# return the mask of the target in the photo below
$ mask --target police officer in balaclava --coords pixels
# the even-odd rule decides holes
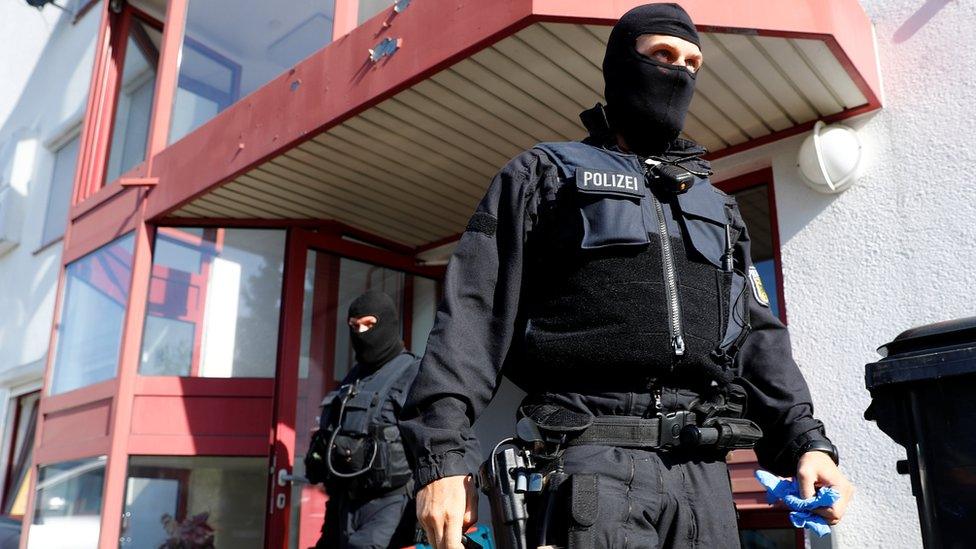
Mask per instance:
[[[833,524],[841,519],[853,488],[837,467],[838,453],[814,415],[809,390],[792,356],[787,329],[773,313],[750,255],[749,235],[735,200],[713,187],[703,147],[680,136],[703,62],[698,33],[688,14],[678,4],[649,4],[627,11],[612,29],[603,65],[606,102],[580,114],[589,134],[582,142],[542,143],[516,156],[496,175],[465,229],[447,269],[443,300],[400,425],[406,444],[415,457],[418,517],[437,548],[460,548],[462,530],[476,518],[476,501],[464,454],[474,421],[491,401],[503,374],[528,393],[518,411],[548,437],[545,490],[529,497],[528,545],[579,548],[630,547],[738,547],[739,540],[725,457],[734,448],[754,448],[762,467],[780,475],[797,477],[803,497],[811,497],[818,486],[834,486],[842,496],[831,508],[817,510]]]
[[[329,497],[325,523],[316,549],[404,547],[413,543],[416,526],[412,489],[412,476],[399,435],[398,420],[407,391],[416,376],[419,360],[404,348],[401,338],[401,322],[395,303],[385,292],[370,290],[356,298],[348,308],[349,335],[356,362],[337,390],[325,396],[318,431],[314,434],[306,460],[306,475],[311,482],[324,482]]]

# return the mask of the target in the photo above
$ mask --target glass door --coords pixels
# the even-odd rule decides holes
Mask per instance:
[[[405,347],[421,355],[433,322],[438,292],[437,271],[414,266],[411,258],[333,237],[300,231],[295,233],[289,246],[289,261],[286,274],[284,336],[288,341],[282,349],[276,405],[278,412],[272,485],[271,548],[306,549],[313,547],[319,538],[325,518],[327,497],[321,485],[310,485],[305,481],[303,461],[311,434],[318,424],[319,409],[322,398],[342,381],[355,362],[349,339],[347,311],[352,300],[367,290],[379,290],[388,294],[399,307]]]

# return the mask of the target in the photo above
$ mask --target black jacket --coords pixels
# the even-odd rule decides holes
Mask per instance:
[[[639,372],[624,368],[614,371],[612,358],[605,369],[589,363],[583,368],[557,368],[567,360],[549,366],[525,361],[533,340],[533,317],[540,314],[540,295],[564,282],[567,268],[615,253],[598,250],[575,256],[584,259],[560,262],[560,258],[575,253],[588,238],[580,226],[578,196],[573,182],[552,157],[535,147],[516,156],[496,175],[463,234],[447,268],[444,293],[418,374],[400,420],[404,441],[413,456],[418,488],[441,477],[470,474],[471,448],[475,437],[471,426],[493,397],[503,373],[531,395],[544,392],[568,406],[578,402],[592,414],[620,413],[618,404],[641,390]],[[792,357],[787,329],[763,303],[751,298],[748,303],[751,332],[742,344],[732,367],[749,394],[749,416],[760,424],[766,435],[756,449],[762,466],[782,474],[794,474],[797,448],[812,438],[825,438],[822,424],[814,418],[808,387]],[[741,273],[751,267],[748,236],[733,200],[702,180],[697,197],[727,205],[729,214],[741,228],[735,240],[735,253]],[[707,261],[695,253],[687,241],[694,237],[676,221],[681,209],[676,200],[663,204],[676,243],[686,242],[687,254],[677,253],[688,266],[698,268]],[[707,169],[707,163],[695,157],[703,151],[695,145],[681,140],[675,157],[689,157],[694,167]],[[632,335],[607,345],[607,356],[614,357],[614,348],[627,349],[634,346]],[[613,154],[617,161],[640,162],[633,155],[592,147],[596,154]],[[667,370],[651,370],[657,380],[668,377]],[[650,364],[659,361],[655,356],[647,357]],[[685,383],[689,380],[674,378],[673,383]],[[568,241],[576,250],[564,249]]]

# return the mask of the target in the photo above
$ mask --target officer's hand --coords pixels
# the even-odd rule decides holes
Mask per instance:
[[[478,496],[471,475],[445,477],[430,483],[418,492],[416,500],[417,517],[430,542],[435,549],[462,549],[462,533],[477,521]]]
[[[831,526],[837,524],[843,516],[855,490],[853,485],[849,481],[840,471],[829,455],[823,452],[811,451],[803,454],[798,462],[797,477],[801,497],[805,499],[813,497],[818,489],[825,486],[832,487],[839,492],[840,498],[832,507],[819,509],[812,511],[825,518]]]

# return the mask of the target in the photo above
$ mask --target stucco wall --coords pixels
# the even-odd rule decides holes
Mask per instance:
[[[843,455],[842,467],[859,489],[848,515],[832,540],[835,547],[921,548],[917,513],[907,477],[896,475],[895,464],[906,453],[861,416],[871,400],[863,382],[863,364],[877,360],[875,348],[911,326],[975,314],[976,276],[976,202],[970,175],[976,159],[972,143],[976,126],[976,39],[972,32],[976,9],[972,3],[942,0],[861,0],[875,24],[885,95],[885,110],[848,123],[857,129],[865,148],[865,164],[856,185],[840,195],[828,196],[811,191],[801,182],[794,163],[803,135],[716,163],[719,173],[728,174],[773,165],[787,308],[795,354],[809,382],[818,413]]]
[[[9,29],[13,36],[0,51],[0,72],[18,76],[19,80],[7,82],[0,75],[0,114],[7,113],[0,121],[0,180],[18,194],[23,221],[18,246],[0,256],[0,348],[0,385],[9,385],[28,379],[39,379],[48,345],[60,259],[61,244],[43,247],[42,237],[55,152],[64,136],[72,134],[80,123],[86,101],[100,12],[94,9],[74,25],[71,15],[48,6],[41,13],[18,0],[0,3],[0,29]]]
[[[4,37],[5,48],[0,48],[0,127],[10,114],[31,74],[35,69],[37,61],[49,36],[56,25],[59,15],[56,9],[51,8],[41,11],[31,7],[21,0],[0,2],[0,36]]]

